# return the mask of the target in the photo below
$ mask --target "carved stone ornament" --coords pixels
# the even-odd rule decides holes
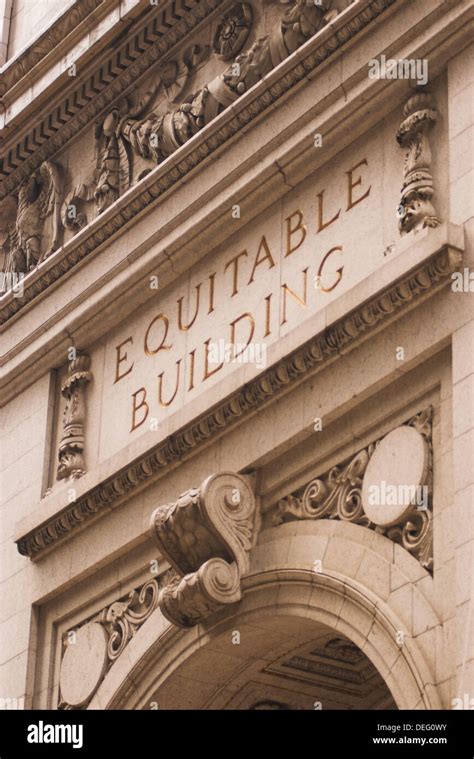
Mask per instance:
[[[238,77],[233,81],[232,72],[238,70],[232,64],[227,71],[196,94],[215,89],[222,94],[215,113],[227,110],[216,130],[188,149],[178,162],[165,164],[159,173],[146,183],[139,182],[129,190],[123,204],[113,204],[102,224],[91,223],[87,228],[67,242],[64,247],[35,278],[26,277],[22,299],[9,292],[1,300],[0,325],[5,323],[71,269],[101,246],[140,213],[156,203],[158,199],[259,117],[352,39],[362,33],[398,0],[365,0],[351,5],[334,19],[334,35],[317,35],[302,57],[293,57],[286,68],[275,75],[272,86],[263,93],[256,87],[237,114],[226,107],[267,71],[260,70],[256,79],[251,49],[243,54],[248,64],[244,79]],[[172,8],[160,9],[101,65],[87,81],[68,94],[60,108],[46,117],[7,151],[4,159],[0,158],[0,169],[6,177],[0,184],[0,198],[12,193],[27,174],[33,172],[46,157],[52,157],[88,124],[96,121],[103,122],[105,109],[111,109],[119,97],[129,93],[138,79],[153,68],[155,64],[216,9],[219,0],[206,0],[206,4],[197,3],[183,18],[180,9],[185,0],[177,0]],[[256,43],[256,47],[264,48],[263,57],[270,71],[294,50],[272,42],[272,56],[264,55],[269,46],[268,35]],[[186,125],[198,106],[199,100],[193,105],[194,96],[188,96],[178,110],[177,119]],[[315,28],[322,28],[335,17],[336,9],[322,14],[323,5],[314,9]],[[166,115],[166,135],[171,135],[170,125],[175,126],[172,112]],[[277,24],[271,31],[272,40],[281,40],[281,27]],[[148,140],[149,146],[159,150],[160,134]],[[136,123],[137,128],[143,127],[144,137],[150,120],[146,117]],[[216,105],[213,95],[205,109],[209,116]],[[90,180],[78,177],[73,184],[79,188]],[[195,123],[200,129],[204,122],[197,112]],[[151,170],[147,169],[138,175],[138,180]],[[95,185],[90,188],[90,197],[94,197]],[[233,87],[226,87],[224,75]],[[302,27],[307,28],[307,13]],[[301,45],[308,40],[301,35]],[[78,228],[85,220],[81,217]],[[287,28],[288,43],[291,36]]]
[[[274,525],[293,520],[306,519],[339,519],[372,529],[398,543],[418,559],[422,566],[431,571],[433,567],[432,517],[432,407],[430,406],[397,429],[363,449],[349,461],[334,467],[322,476],[311,480],[305,488],[280,500],[271,516],[271,520]]]
[[[401,200],[397,212],[399,219],[399,228],[401,232],[409,232],[414,229],[437,226],[441,223],[431,201],[435,191],[431,171],[431,153],[428,133],[437,119],[438,113],[434,105],[432,97],[429,93],[419,92],[411,96],[405,105],[403,113],[405,117],[398,130],[396,138],[399,145],[405,149],[404,178],[401,194]]]
[[[236,3],[224,16],[218,26],[215,33],[212,46],[214,51],[218,57],[225,61],[230,60],[241,51],[248,37],[252,22],[252,7],[247,3]]]
[[[64,227],[77,232],[88,224],[85,204],[89,201],[94,200],[94,188],[91,183],[79,183],[68,194],[64,200],[61,210],[61,220]]]
[[[86,203],[94,199],[96,215],[101,214],[129,188],[132,182],[132,156],[133,152],[147,159],[160,161],[160,154],[152,149],[158,146],[158,136],[147,134],[145,139],[126,128],[126,124],[139,123],[162,88],[170,104],[178,100],[198,66],[208,58],[210,50],[208,46],[195,44],[184,49],[178,59],[171,60],[158,69],[156,78],[151,88],[139,101],[136,105],[132,106],[127,98],[123,98],[95,125],[96,165],[94,175],[79,183],[66,198],[62,207],[61,218],[65,227],[77,231],[87,225],[90,220],[86,214]],[[144,177],[146,171],[137,178]]]
[[[169,562],[176,573],[166,587],[160,591],[159,604],[163,613],[169,621],[181,627],[191,627],[218,610],[241,599],[240,581],[249,570],[249,553],[255,536],[256,506],[255,498],[247,479],[241,475],[225,472],[209,476],[198,489],[191,489],[182,494],[175,503],[167,504],[156,509],[151,518],[151,532],[163,555]]]
[[[63,416],[63,429],[58,449],[58,455],[59,461],[57,471],[57,479],[77,478],[85,474],[84,449],[85,386],[92,379],[92,375],[89,371],[90,365],[90,357],[84,353],[77,353],[75,358],[70,361],[68,375],[61,388],[61,392],[66,400]]]
[[[17,197],[8,196],[0,202],[0,233],[2,237],[1,244],[6,257],[6,271],[26,273],[34,268],[59,247],[61,230],[60,210],[62,189],[62,183],[60,171],[57,165],[45,160],[34,173],[20,184]]]
[[[126,99],[122,99],[96,128],[96,139],[99,145],[99,156],[94,194],[100,214],[129,188],[131,181],[132,159],[134,155],[157,164],[162,162],[214,119],[219,113],[230,105],[324,26],[333,16],[326,14],[332,0],[324,0],[320,6],[290,0],[290,7],[284,14],[281,21],[270,34],[257,39],[247,52],[236,55],[242,50],[248,36],[252,20],[251,7],[245,3],[237,3],[222,18],[213,40],[213,49],[220,59],[235,60],[224,72],[195,92],[187,96],[179,106],[164,113],[149,110],[162,84],[171,102],[182,92],[192,70],[207,54],[207,50],[195,46],[187,51],[180,63],[170,61],[159,69],[151,90],[133,107],[129,106]]]
[[[159,581],[157,577],[147,581],[140,587],[130,592],[126,597],[116,600],[91,618],[85,620],[76,628],[65,633],[62,642],[63,651],[59,677],[60,693],[58,708],[64,710],[85,708],[108,670],[124,650],[132,638],[157,607],[159,590]]]
[[[107,654],[110,662],[114,661],[122,652],[131,639],[157,606],[159,589],[157,579],[147,581],[139,590],[132,590],[125,599],[114,602],[100,613],[98,621],[104,626],[108,634]]]

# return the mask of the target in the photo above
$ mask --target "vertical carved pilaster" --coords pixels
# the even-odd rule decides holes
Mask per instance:
[[[92,379],[92,375],[89,371],[90,365],[90,357],[84,353],[77,353],[75,358],[70,361],[68,375],[61,388],[61,392],[66,400],[63,416],[63,429],[58,451],[59,464],[57,470],[57,479],[77,478],[85,474],[84,449],[85,385]]]
[[[431,200],[435,192],[431,170],[431,153],[428,133],[437,119],[438,113],[433,103],[432,96],[428,93],[419,92],[411,96],[404,107],[404,119],[400,125],[396,137],[398,144],[405,149],[404,174],[400,204],[397,211],[400,232],[404,233],[419,228],[439,226],[440,222]]]

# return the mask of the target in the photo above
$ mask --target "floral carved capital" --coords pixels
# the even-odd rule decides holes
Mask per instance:
[[[151,532],[163,555],[170,563],[175,573],[168,584],[160,591],[159,604],[163,613],[171,622],[181,627],[193,626],[222,607],[239,601],[241,597],[240,580],[249,570],[249,554],[256,533],[256,499],[247,479],[241,475],[225,472],[209,476],[199,488],[186,491],[173,503],[164,505],[155,510],[151,519]]]

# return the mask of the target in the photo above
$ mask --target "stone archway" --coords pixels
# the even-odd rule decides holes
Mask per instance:
[[[322,701],[322,708],[366,708],[370,682],[375,700],[368,708],[431,709],[442,708],[433,677],[434,663],[428,650],[419,645],[413,634],[413,603],[405,607],[394,604],[396,591],[404,587],[434,618],[434,608],[416,585],[415,578],[430,577],[413,557],[384,537],[356,525],[326,520],[286,524],[263,533],[251,553],[250,570],[242,582],[243,600],[194,627],[183,631],[169,623],[158,608],[135,636],[104,679],[89,707],[107,709],[188,708],[251,708],[260,703],[288,708],[319,708],[313,702]],[[396,590],[385,589],[381,580],[387,569],[396,582]],[[315,559],[322,555],[325,546],[322,571],[312,571]],[[346,572],[342,574],[339,559],[342,555]],[[241,641],[237,645],[231,637],[237,632]],[[295,679],[302,685],[295,689]]]
[[[300,709],[376,709],[397,708],[390,692],[377,670],[362,651],[346,637],[316,620],[293,614],[287,608],[276,614],[272,604],[255,618],[253,614],[238,615],[230,626],[215,634],[188,658],[161,684],[153,691],[153,684],[142,701],[143,708],[240,709],[267,708]]]

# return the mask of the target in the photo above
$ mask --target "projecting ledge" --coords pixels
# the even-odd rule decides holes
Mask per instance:
[[[262,403],[274,399],[358,344],[392,321],[452,282],[452,273],[462,268],[463,229],[449,223],[405,235],[392,247],[386,261],[373,273],[269,347],[267,368],[257,376],[248,377],[248,367],[244,364],[210,391],[204,392],[195,403],[186,405],[167,419],[162,431],[147,433],[75,482],[76,498],[74,503],[65,503],[67,488],[42,501],[35,511],[17,524],[15,540],[20,553],[31,558],[40,557],[134,495],[137,490],[154,482],[209,443],[211,439],[252,415]]]

